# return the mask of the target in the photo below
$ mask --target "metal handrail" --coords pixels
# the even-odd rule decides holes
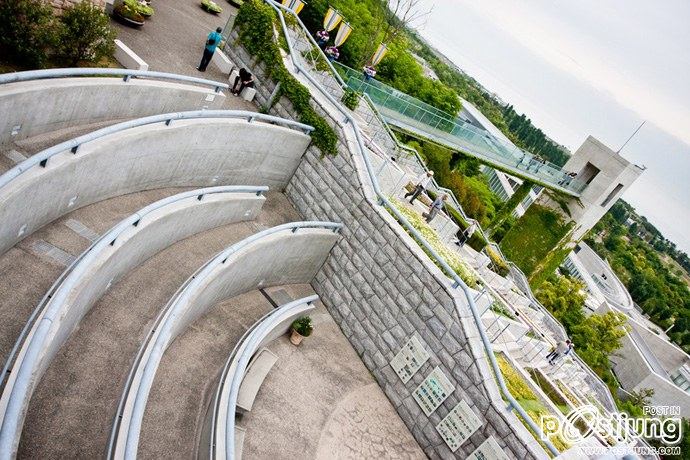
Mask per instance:
[[[218,92],[222,89],[229,89],[229,84],[211,80],[164,72],[126,69],[100,68],[59,68],[57,69],[51,69],[37,70],[0,74],[0,85],[10,83],[44,79],[62,78],[80,76],[123,76],[125,82],[134,77],[173,80],[187,82],[212,87]]]
[[[123,122],[103,128],[56,145],[33,155],[4,173],[0,177],[0,189],[24,172],[37,165],[45,167],[49,159],[53,156],[68,150],[76,154],[80,146],[85,143],[132,128],[163,122],[168,125],[174,120],[183,120],[205,118],[247,119],[250,123],[256,120],[267,123],[280,125],[309,133],[315,128],[298,122],[256,112],[233,110],[195,110],[197,111],[176,112],[149,116]]]
[[[287,231],[294,232],[306,228],[319,228],[332,230],[337,233],[344,226],[338,223],[319,221],[304,221],[288,223],[276,226],[252,235],[225,249],[212,258],[203,265],[189,278],[181,286],[165,307],[161,311],[141,346],[128,376],[118,407],[110,437],[107,458],[114,458],[116,445],[121,431],[124,411],[128,397],[132,394],[132,384],[137,372],[141,367],[144,353],[165,328],[166,318],[173,314],[175,307],[184,297],[189,295],[190,290],[199,285],[206,277],[211,269],[224,263],[232,254],[265,237],[280,232]],[[148,366],[152,362],[146,361],[140,383],[135,390],[135,396],[124,444],[123,458],[136,458],[140,430],[143,419],[147,396],[141,393],[143,388],[147,395],[157,369],[156,365]]]
[[[51,314],[56,316],[69,293],[84,275],[103,249],[113,244],[122,233],[154,211],[192,197],[199,199],[206,195],[225,193],[253,193],[261,195],[269,189],[265,186],[219,186],[198,189],[185,192],[162,199],[145,207],[121,221],[110,230],[94,241],[88,249],[80,254],[60,276],[35,308],[16,341],[6,361],[0,376],[0,394],[4,395],[9,375],[12,371],[20,372],[10,390],[9,401],[0,417],[0,452],[11,452],[21,413],[22,402],[25,398],[15,390],[15,388],[26,389],[26,379],[31,378],[24,373],[32,371],[31,366],[28,371],[24,366],[27,360],[22,361],[19,369],[14,369],[19,350],[25,346],[31,347],[35,344],[40,345],[45,338],[46,330],[38,331],[35,327],[39,319]],[[35,331],[29,343],[26,341],[31,331]],[[48,310],[50,305],[55,305],[52,309]],[[28,348],[25,356],[30,354]]]
[[[220,458],[234,459],[235,445],[234,432],[235,410],[239,391],[243,376],[234,375],[230,377],[228,373],[234,361],[238,359],[237,371],[244,372],[251,357],[260,343],[265,338],[276,318],[282,319],[282,315],[302,305],[310,305],[319,300],[319,295],[312,295],[304,298],[298,299],[281,306],[265,315],[250,328],[237,343],[224,366],[214,400],[211,429],[210,460],[217,458],[214,454],[217,446],[216,427],[221,397],[227,378],[231,377],[226,416],[226,439],[225,452],[221,452]],[[239,358],[237,354],[241,351]]]
[[[484,349],[497,381],[500,391],[508,401],[510,409],[515,410],[544,443],[552,454],[557,456],[560,452],[543,433],[541,429],[531,418],[512,395],[507,387],[492,349],[491,343],[484,330],[480,315],[475,304],[471,290],[467,285],[425,239],[396,208],[381,191],[376,176],[365,148],[357,122],[348,110],[343,107],[340,102],[331,96],[299,63],[295,57],[291,41],[282,11],[283,10],[293,12],[279,3],[269,0],[263,0],[277,11],[290,53],[291,60],[297,71],[301,71],[304,75],[341,113],[352,127],[359,152],[363,160],[374,190],[380,204],[386,207],[406,229],[426,250],[447,275],[454,281],[454,288],[461,288],[468,302],[475,323],[480,334]]]

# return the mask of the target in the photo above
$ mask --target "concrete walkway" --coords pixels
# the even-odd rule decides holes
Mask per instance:
[[[149,70],[167,72],[209,79],[228,83],[228,75],[221,72],[212,62],[205,72],[200,72],[196,69],[201,59],[207,34],[218,27],[224,27],[231,14],[238,10],[225,1],[218,2],[223,9],[221,15],[214,15],[206,12],[200,8],[200,0],[174,1],[163,0],[152,3],[156,13],[139,29],[123,25],[113,19],[110,20],[118,34],[118,38],[149,64]],[[228,94],[224,109],[237,109],[257,111],[256,105]]]

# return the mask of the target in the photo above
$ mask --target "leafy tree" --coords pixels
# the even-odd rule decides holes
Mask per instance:
[[[115,31],[111,28],[108,16],[88,0],[82,0],[81,2],[65,10],[60,17],[60,39],[59,54],[69,65],[76,66],[80,61],[97,62],[104,57],[112,54],[114,50]]]
[[[41,0],[0,0],[0,55],[6,56],[10,61],[27,68],[40,68],[45,66],[51,48],[56,45],[58,39],[56,24],[51,8]]]

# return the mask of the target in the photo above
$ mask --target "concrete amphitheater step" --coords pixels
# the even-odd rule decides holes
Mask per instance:
[[[299,218],[283,194],[270,194],[257,221],[227,225],[201,233],[175,244],[150,259],[130,273],[104,295],[84,318],[52,363],[38,386],[30,403],[19,448],[19,457],[43,458],[102,457],[105,453],[109,432],[121,393],[134,356],[159,311],[179,287],[200,265],[226,246],[265,228]]]

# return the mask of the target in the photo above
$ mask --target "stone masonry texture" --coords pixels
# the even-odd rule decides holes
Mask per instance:
[[[305,220],[330,220],[344,223],[342,236],[313,282],[313,287],[428,457],[433,458],[465,458],[489,436],[493,436],[509,457],[520,459],[538,458],[523,442],[526,431],[513,415],[509,420],[496,391],[493,402],[485,381],[492,378],[486,365],[482,374],[478,365],[476,329],[467,334],[469,321],[461,319],[457,311],[458,297],[451,294],[450,283],[442,283],[435,266],[388,214],[386,210],[365,194],[353,154],[342,142],[345,138],[337,121],[329,117],[321,107],[314,103],[317,111],[329,121],[339,135],[338,156],[324,156],[313,145],[308,149],[286,190],[287,197]],[[461,399],[465,401],[482,420],[482,425],[455,453],[451,452],[435,427]],[[412,396],[414,390],[437,365],[456,388],[439,408],[427,417]],[[388,363],[413,334],[417,336],[432,358],[404,385]],[[232,33],[225,51],[236,65],[247,68],[255,75],[258,102],[261,107],[268,99],[275,86],[264,74],[264,70],[236,41],[237,35]],[[289,101],[281,97],[270,109],[270,114],[295,119],[295,113]],[[470,340],[475,340],[475,347],[470,346]]]

